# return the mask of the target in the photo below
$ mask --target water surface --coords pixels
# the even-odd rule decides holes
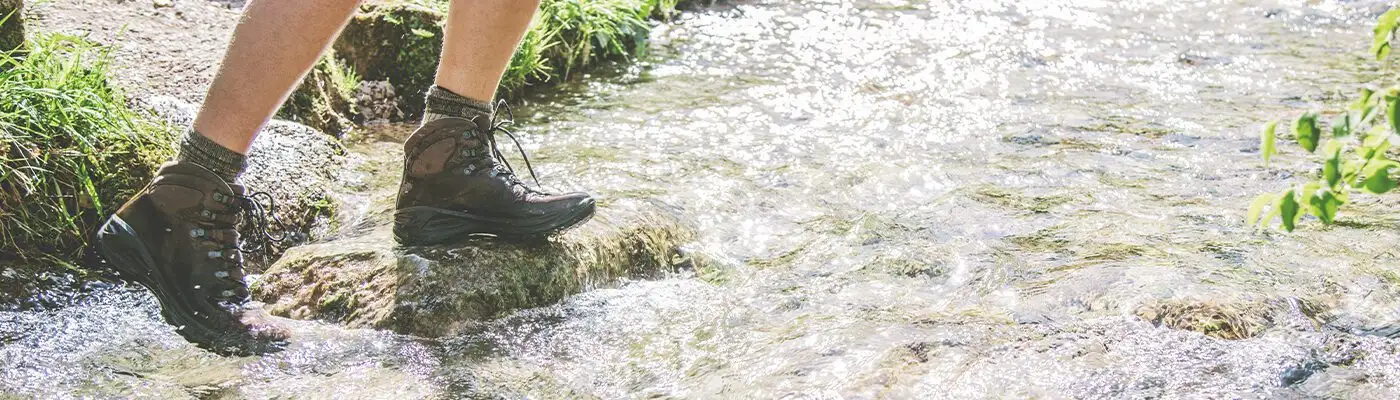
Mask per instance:
[[[1395,272],[1395,200],[1362,195],[1342,226],[1325,229],[1314,221],[1295,234],[1258,231],[1242,225],[1243,210],[1252,196],[1297,182],[1310,171],[1304,156],[1290,148],[1268,169],[1259,163],[1257,131],[1264,121],[1340,103],[1364,83],[1389,84],[1394,70],[1365,59],[1371,24],[1384,1],[777,1],[745,1],[692,14],[662,29],[645,62],[529,98],[516,112],[545,183],[560,189],[586,188],[608,199],[649,198],[669,204],[701,231],[691,249],[713,261],[708,268],[659,280],[627,282],[482,324],[467,334],[437,341],[295,321],[298,340],[287,352],[260,358],[227,359],[194,350],[161,323],[152,297],[125,287],[99,288],[55,309],[0,313],[0,391],[22,396],[393,397],[975,398],[1310,397],[1393,398],[1400,394],[1400,341],[1383,336],[1400,320],[1400,275]]]

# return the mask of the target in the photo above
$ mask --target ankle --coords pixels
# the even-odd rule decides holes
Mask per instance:
[[[467,119],[482,117],[489,119],[492,115],[493,109],[489,100],[484,101],[462,96],[440,86],[435,85],[427,91],[425,114],[423,120],[424,124],[443,118],[453,117]]]
[[[221,145],[198,132],[190,128],[180,140],[177,161],[192,163],[200,166],[216,174],[227,182],[233,183],[246,167],[246,156]]]

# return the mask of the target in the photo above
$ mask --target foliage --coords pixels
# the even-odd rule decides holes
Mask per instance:
[[[356,72],[337,57],[334,51],[330,51],[323,55],[303,79],[297,88],[282,105],[277,112],[277,117],[302,123],[321,131],[339,137],[353,126],[351,119],[355,117],[354,98],[361,81]]]
[[[151,178],[155,166],[172,155],[173,129],[154,123],[128,108],[123,94],[108,82],[108,51],[74,36],[48,34],[31,37],[25,49],[0,53],[0,121],[0,260],[74,260],[104,217]]]
[[[567,78],[570,73],[589,66],[601,60],[626,57],[644,51],[651,27],[647,20],[661,3],[657,0],[544,0],[535,20],[512,61],[511,67],[502,83],[503,88],[510,90],[532,83],[551,80],[555,73]]]
[[[1326,130],[1319,124],[1320,113],[1308,110],[1294,119],[1291,125],[1292,139],[1303,149],[1322,160],[1312,181],[1285,189],[1278,193],[1263,194],[1255,199],[1248,209],[1246,220],[1249,224],[1269,225],[1277,218],[1285,231],[1293,231],[1304,216],[1311,215],[1328,225],[1336,221],[1338,211],[1355,192],[1383,194],[1398,186],[1395,172],[1400,172],[1400,164],[1389,158],[1388,153],[1400,129],[1400,85],[1379,91],[1364,88],[1359,97],[1344,109],[1328,112],[1332,117]],[[1370,52],[1380,61],[1391,53],[1391,41],[1394,37],[1400,17],[1400,9],[1393,9],[1380,16]],[[1265,127],[1261,136],[1261,154],[1266,165],[1277,152],[1276,145],[1278,122],[1271,122]]]
[[[543,0],[536,15],[502,78],[501,89],[503,93],[514,93],[527,86],[555,81],[602,61],[629,57],[645,51],[651,28],[650,19],[671,19],[683,0]],[[415,0],[414,3],[446,12],[447,2],[439,0]]]
[[[652,26],[650,20],[671,18],[684,0],[542,0],[537,12],[502,77],[499,94],[506,97],[518,94],[526,87],[556,82],[605,61],[630,58],[645,51]],[[443,26],[450,3],[445,0],[380,0],[366,3],[334,47],[341,57],[352,61],[353,68],[366,80],[388,80],[404,98],[403,112],[415,116],[422,111],[422,103],[417,101],[434,81],[443,38]]]
[[[335,88],[340,96],[347,98],[352,98],[355,94],[361,84],[361,80],[354,70],[335,57],[333,53],[329,53],[322,59],[326,66],[326,70],[333,87]]]

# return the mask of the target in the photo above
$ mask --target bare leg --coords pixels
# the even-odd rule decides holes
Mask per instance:
[[[246,154],[257,133],[295,87],[332,40],[346,24],[361,0],[254,0],[248,4],[220,68],[194,125],[195,130],[222,146],[239,153]]]
[[[444,34],[444,45],[435,81],[437,85],[459,95],[480,101],[490,101],[493,97],[500,79],[539,5],[539,0],[452,0]]]

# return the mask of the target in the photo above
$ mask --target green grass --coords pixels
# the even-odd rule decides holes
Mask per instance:
[[[49,260],[66,264],[76,259],[103,217],[112,212],[151,177],[155,165],[172,155],[173,128],[152,122],[128,107],[122,92],[111,85],[108,78],[109,56],[106,50],[75,36],[45,34],[30,38],[25,49],[0,53],[0,122],[0,262]]]
[[[353,98],[358,90],[361,83],[361,79],[356,73],[353,68],[349,68],[345,62],[341,61],[331,53],[325,59],[327,66],[328,77],[340,96],[349,99]]]
[[[501,92],[507,94],[515,93],[525,87],[558,81],[603,61],[622,59],[640,55],[645,51],[651,28],[651,19],[668,19],[674,16],[678,6],[687,0],[543,0],[537,13],[502,79]],[[447,2],[442,0],[412,0],[407,2],[444,12],[447,12]]]
[[[668,14],[675,6],[675,1],[645,0],[544,0],[536,17],[515,55],[502,81],[502,90],[511,91],[536,83],[548,82],[557,78],[567,78],[570,74],[605,60],[624,58],[639,54],[645,50],[651,27],[648,18],[657,13]]]

